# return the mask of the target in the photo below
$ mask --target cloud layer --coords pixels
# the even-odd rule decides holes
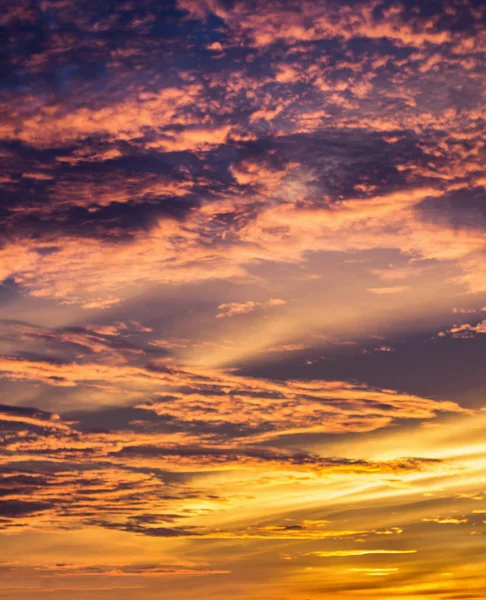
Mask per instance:
[[[3,45],[0,119],[0,534],[0,598],[124,600],[193,599],[284,600],[403,598],[484,598],[485,517],[484,375],[486,283],[486,174],[484,168],[485,6],[477,0],[356,0],[155,0],[121,1],[7,0],[0,22]]]

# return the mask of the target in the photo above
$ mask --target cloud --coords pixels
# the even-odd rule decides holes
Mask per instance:
[[[371,549],[358,549],[356,550],[342,550],[325,552],[319,551],[315,553],[315,556],[325,558],[325,557],[342,556],[360,556],[378,554],[392,554],[390,555],[399,554],[413,554],[417,552],[417,550],[405,550]]]
[[[199,4],[191,0],[179,0],[180,7],[188,11],[193,18],[204,19],[208,14],[212,13],[221,18],[238,38],[248,35],[255,46],[262,48],[281,41],[291,44],[337,38],[367,37],[372,39],[388,38],[398,45],[420,47],[427,44],[440,45],[451,41],[452,37],[449,31],[440,31],[425,15],[408,12],[405,6],[398,5],[391,8],[378,10],[378,2],[364,2],[354,6],[346,3],[338,8],[331,3],[327,3],[317,6],[308,1],[282,7],[275,3],[269,5],[263,2],[258,2],[254,5],[242,1],[230,10],[223,2],[208,0]],[[405,21],[408,16],[412,22]]]
[[[465,317],[479,314],[486,289],[484,195],[484,8],[477,0],[424,3],[415,1],[195,0],[121,2],[10,1],[0,16],[3,45],[0,142],[0,379],[0,530],[9,537],[0,559],[1,588],[20,599],[81,593],[124,599],[137,589],[138,596],[194,597],[194,576],[204,576],[206,597],[393,597],[405,594],[484,597],[483,519],[474,513],[483,499],[484,412],[464,407],[482,405],[478,361],[464,352],[454,367],[468,383],[458,405],[456,387],[437,380],[432,360],[446,371],[454,348],[480,345],[486,322]],[[411,371],[418,358],[428,367],[408,379],[395,370]],[[365,360],[368,385],[359,382]],[[378,569],[375,562],[388,559],[392,566]],[[293,559],[282,568],[278,555]]]
[[[222,371],[183,369],[148,363],[144,365],[118,364],[91,362],[63,362],[4,356],[0,361],[0,371],[7,380],[18,382],[39,382],[52,387],[91,390],[116,399],[123,393],[128,402],[140,402],[137,407],[169,420],[176,420],[189,426],[193,423],[200,427],[205,424],[209,433],[231,423],[241,428],[241,435],[258,440],[284,435],[318,432],[369,431],[385,427],[397,419],[431,419],[439,412],[467,413],[458,404],[448,401],[437,401],[391,390],[377,390],[361,385],[335,381],[288,381],[282,382],[249,378]],[[141,401],[149,393],[156,394],[152,402]]]
[[[52,578],[67,577],[90,577],[100,577],[104,578],[125,577],[171,577],[204,576],[229,574],[231,571],[202,568],[192,568],[187,566],[148,564],[116,565],[99,565],[59,563],[55,564],[47,564],[14,566],[11,570],[15,573],[16,571],[21,572],[30,569],[34,571],[35,575]]]
[[[392,286],[394,287],[373,288],[369,288],[368,291],[373,294],[381,295],[386,294],[384,295],[391,294],[399,294],[404,292],[408,290],[410,288],[407,286]]]
[[[0,500],[0,515],[3,521],[4,519],[22,517],[43,512],[50,508],[49,503],[45,503],[32,501],[16,500]]]
[[[348,557],[372,555],[390,555],[413,554],[417,553],[417,550],[413,549],[402,550],[384,549],[352,549],[350,550],[342,550],[320,551],[302,555],[290,556],[291,559],[301,556],[315,556],[319,558],[342,557]],[[286,554],[283,558],[287,558]]]
[[[273,298],[266,302],[248,301],[244,303],[224,303],[218,306],[219,311],[215,318],[233,317],[232,316],[244,314],[248,313],[260,308],[267,308],[286,304],[286,301],[277,298]]]
[[[476,335],[486,333],[486,320],[483,320],[474,325],[468,323],[460,325],[457,325],[446,331],[439,332],[438,336],[443,337],[449,335],[454,338],[465,339],[474,338]]]
[[[466,523],[468,522],[468,519],[462,519],[455,517],[431,517],[429,518],[423,518],[422,521],[427,522],[433,522],[441,524],[452,524],[456,525]]]
[[[186,0],[174,14],[170,48],[154,34],[167,16],[160,7],[144,6],[137,17],[126,7],[114,7],[109,19],[105,10],[91,5],[86,18],[56,2],[50,7],[58,28],[76,22],[68,40],[52,31],[46,47],[18,52],[16,19],[9,20],[12,80],[5,99],[10,118],[3,131],[5,161],[3,230],[9,233],[1,255],[5,277],[12,276],[37,297],[80,303],[90,309],[113,306],[130,286],[246,278],[255,261],[306,261],[315,251],[354,251],[393,247],[413,258],[454,261],[465,272],[455,280],[470,292],[483,290],[481,203],[484,186],[481,163],[480,82],[480,13],[467,4],[429,13],[403,5],[386,8],[373,1],[338,9],[328,1],[318,7],[308,2],[284,5],[238,2],[231,8],[220,2],[195,3]],[[197,41],[197,29],[211,12],[224,24],[217,41]],[[221,48],[236,47],[252,60],[215,59]],[[25,8],[22,15],[33,29],[42,27],[39,16]],[[202,55],[196,70],[183,58],[197,50]],[[154,65],[165,63],[171,76],[161,79]],[[23,72],[29,81],[27,95],[19,88]],[[177,37],[178,26],[190,36]],[[367,49],[357,53],[355,40]]]
[[[396,574],[400,569],[396,567],[392,567],[390,568],[352,568],[347,570],[351,573],[360,574],[364,574],[368,576],[381,577]]]
[[[71,530],[89,526],[134,533],[154,537],[178,538],[233,539],[266,537],[275,539],[314,538],[391,534],[401,533],[399,528],[384,530],[342,529],[322,530],[324,522],[307,520],[296,526],[270,526],[221,529],[195,522],[194,518],[222,510],[226,504],[233,502],[231,492],[221,496],[212,489],[192,481],[196,476],[236,471],[258,474],[263,478],[261,485],[266,488],[265,477],[270,466],[278,484],[288,478],[297,482],[306,473],[316,477],[354,473],[356,477],[409,474],[433,471],[441,467],[442,461],[431,458],[410,457],[385,461],[323,456],[311,451],[247,444],[243,431],[229,438],[225,432],[205,432],[200,418],[196,430],[188,420],[177,423],[161,419],[159,428],[151,429],[138,420],[140,411],[126,409],[125,425],[114,420],[115,411],[108,412],[110,429],[101,426],[93,428],[75,421],[56,421],[57,427],[49,427],[52,417],[46,413],[35,419],[23,417],[36,411],[4,407],[0,413],[0,428],[2,432],[0,503],[0,526],[7,534],[29,529],[43,531],[48,529]],[[18,413],[21,418],[14,421],[9,417]]]

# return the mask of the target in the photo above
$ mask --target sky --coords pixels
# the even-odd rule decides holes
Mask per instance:
[[[485,97],[486,5],[473,0],[4,0],[0,23],[0,600],[194,600],[485,600],[486,578],[486,242]]]

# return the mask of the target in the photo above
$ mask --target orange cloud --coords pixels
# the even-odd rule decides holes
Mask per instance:
[[[279,306],[286,304],[285,300],[275,298],[265,302],[248,301],[244,303],[224,303],[218,306],[219,311],[215,318],[233,317],[232,316],[244,314],[251,312],[259,308],[265,308]]]
[[[374,288],[370,288],[367,290],[371,293],[380,295],[387,294],[397,294],[402,293],[408,290],[410,288],[407,286],[394,286],[390,287]]]
[[[442,337],[449,335],[455,338],[460,338],[465,339],[474,337],[478,334],[486,333],[486,320],[483,320],[474,325],[468,323],[460,325],[455,326],[448,330],[444,332],[440,332],[438,335]]]

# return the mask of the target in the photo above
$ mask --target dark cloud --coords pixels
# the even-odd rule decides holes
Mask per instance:
[[[474,187],[476,188],[459,190],[443,196],[440,200],[436,198],[428,198],[424,200],[417,206],[417,210],[421,218],[428,222],[453,229],[460,228],[469,228],[481,230],[486,229],[486,191],[485,187]]]
[[[0,516],[4,518],[6,517],[11,518],[22,517],[45,511],[51,508],[51,504],[41,502],[17,500],[0,500]]]
[[[486,349],[485,336],[477,336],[470,339],[451,339],[447,337],[436,337],[438,332],[433,330],[427,335],[391,336],[378,344],[363,340],[359,345],[329,349],[318,348],[300,352],[297,360],[292,357],[277,357],[265,364],[242,365],[240,374],[258,377],[280,377],[283,373],[294,378],[312,380],[318,377],[336,377],[349,382],[357,381],[366,382],[372,386],[389,387],[437,398],[446,398],[457,401],[466,406],[477,407],[482,405],[482,391],[484,384],[482,357]],[[375,351],[379,347],[388,345],[394,351]],[[455,315],[451,315],[450,320],[451,327],[458,320]],[[411,371],[415,376],[410,377]]]

